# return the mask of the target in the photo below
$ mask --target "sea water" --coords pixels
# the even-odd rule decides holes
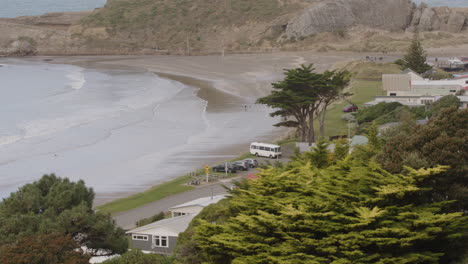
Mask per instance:
[[[45,13],[52,12],[79,11],[90,10],[104,6],[107,0],[0,0],[0,17],[9,17],[26,16],[41,15]],[[415,3],[419,3],[424,2],[430,5],[435,6],[466,7],[468,7],[468,0],[414,0]]]
[[[3,59],[0,63],[0,144],[0,197],[5,197],[22,185],[35,181],[45,174],[53,173],[76,181],[82,179],[102,197],[116,193],[141,191],[148,188],[154,183],[171,179],[203,166],[215,157],[226,160],[239,153],[230,153],[226,156],[220,156],[216,150],[227,150],[233,145],[244,143],[248,152],[248,143],[273,134],[275,130],[272,126],[276,121],[268,116],[269,109],[249,107],[249,111],[244,111],[244,105],[223,101],[224,111],[207,112],[207,102],[197,97],[197,89],[177,82],[161,78],[152,73],[134,70],[97,70],[68,65],[40,63],[19,60]]]
[[[20,16],[28,16],[41,15],[45,13],[52,12],[56,12],[77,11],[92,10],[104,6],[107,0],[0,0],[0,17],[8,17],[8,18]]]

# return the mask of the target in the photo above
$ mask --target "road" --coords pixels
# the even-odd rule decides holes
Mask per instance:
[[[200,198],[215,195],[226,194],[227,192],[223,185],[229,188],[232,186],[232,182],[240,179],[251,173],[257,173],[256,169],[251,170],[238,173],[236,177],[200,186],[195,189],[175,195],[167,197],[161,200],[153,202],[144,206],[134,209],[116,214],[113,218],[118,226],[126,230],[134,228],[136,222],[142,219],[148,218],[160,212],[167,212],[172,207]],[[290,148],[283,148],[283,157],[277,161],[283,162],[287,162],[293,153],[292,149]],[[272,159],[257,157],[258,163],[263,163],[268,160],[273,163],[278,160]]]
[[[190,191],[167,197],[163,199],[129,211],[122,212],[113,216],[113,218],[118,226],[126,230],[132,229],[136,226],[135,223],[141,219],[148,218],[160,212],[167,212],[171,207],[200,198],[215,195],[226,194],[227,192],[223,185],[229,187],[232,185],[231,181],[241,177],[237,177],[222,182],[218,182],[204,186],[199,187]]]

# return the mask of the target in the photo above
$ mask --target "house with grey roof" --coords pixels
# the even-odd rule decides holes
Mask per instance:
[[[130,234],[131,242],[131,248],[140,249],[140,250],[160,254],[168,255],[172,254],[176,246],[179,234],[180,233],[185,231],[196,214],[190,214],[182,216],[165,219],[137,228],[131,230],[125,233]]]
[[[168,210],[171,212],[172,217],[182,216],[184,215],[193,214],[197,214],[203,210],[203,208],[204,208],[212,204],[218,203],[221,200],[227,197],[227,195],[215,195],[217,196],[205,197],[201,198],[182,204],[172,207]]]
[[[194,217],[206,207],[212,204],[214,204],[227,197],[227,195],[216,195],[218,196],[205,197],[175,206],[169,209],[171,213],[172,218],[165,219],[140,227],[128,231],[126,234],[130,235],[131,241],[131,248],[139,249],[146,252],[150,252],[160,254],[172,254],[176,246],[179,233],[181,233],[185,231]]]

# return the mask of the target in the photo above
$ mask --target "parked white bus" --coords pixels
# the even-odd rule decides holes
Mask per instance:
[[[281,147],[277,145],[264,143],[254,142],[250,144],[250,153],[258,157],[259,156],[267,157],[272,158],[276,158],[281,156]]]

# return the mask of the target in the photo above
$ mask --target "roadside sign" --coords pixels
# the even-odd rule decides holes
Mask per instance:
[[[205,173],[208,174],[210,169],[211,168],[207,165],[205,165]]]

